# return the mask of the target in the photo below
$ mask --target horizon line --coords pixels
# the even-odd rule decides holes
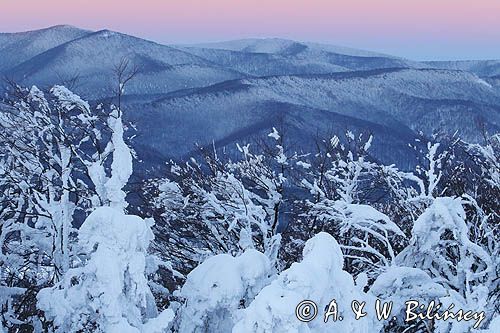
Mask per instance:
[[[220,38],[207,39],[203,40],[180,42],[164,42],[156,40],[152,37],[148,36],[143,36],[106,28],[98,29],[90,29],[71,24],[62,23],[39,28],[34,28],[18,31],[0,32],[0,34],[21,34],[53,29],[60,27],[66,27],[86,31],[90,33],[95,33],[103,31],[108,31],[139,39],[165,46],[173,47],[178,46],[191,47],[201,47],[202,44],[213,44],[249,40],[269,40],[273,39],[278,40],[322,45],[343,48],[354,51],[361,51],[369,53],[377,54],[381,56],[386,56],[424,63],[427,62],[467,62],[482,61],[486,62],[491,61],[500,61],[500,58],[473,58],[469,59],[461,58],[438,58],[418,59],[394,54],[383,51],[375,50],[368,48],[348,46],[334,43],[330,41],[323,41],[296,39],[292,38],[275,36],[251,36],[239,38],[232,38],[228,39]]]

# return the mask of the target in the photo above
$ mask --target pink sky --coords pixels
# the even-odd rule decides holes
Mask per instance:
[[[500,58],[500,0],[290,0],[143,0],[139,1],[107,0],[0,0],[0,31],[9,32],[35,29],[58,24],[69,24],[90,29],[108,28],[165,43],[212,41],[250,37],[280,37],[311,41],[318,41],[385,52],[417,59]]]

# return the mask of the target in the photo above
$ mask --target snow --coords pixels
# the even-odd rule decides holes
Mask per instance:
[[[365,144],[363,149],[366,151],[368,151],[370,148],[372,144],[373,138],[373,137],[371,134],[370,136],[366,143]]]
[[[130,147],[124,142],[124,130],[121,113],[118,109],[114,109],[108,121],[108,124],[112,131],[111,143],[113,148],[113,159],[111,167],[111,176],[105,184],[106,193],[112,207],[115,207],[121,209],[125,209],[128,204],[125,200],[125,193],[123,189],[132,174],[132,156]]]
[[[301,161],[297,161],[299,162],[296,162],[296,164],[304,169],[309,169],[311,168],[311,164]]]
[[[478,309],[488,312],[494,311],[494,302],[489,295],[489,288],[494,286],[494,281],[497,277],[495,271],[496,264],[486,250],[469,239],[469,229],[465,220],[466,215],[460,198],[441,197],[435,199],[430,206],[419,217],[414,224],[409,245],[398,255],[395,261],[396,265],[416,267],[424,271],[436,282],[447,288],[448,293],[439,299],[444,308],[454,303],[455,308],[474,311]],[[462,332],[468,330],[470,323],[462,322],[449,323],[441,321],[436,321],[436,332]],[[459,251],[448,251],[451,249],[459,249]]]
[[[369,290],[374,296],[385,301],[392,301],[394,314],[400,313],[405,307],[405,303],[409,300],[417,300],[423,304],[427,304],[433,300],[437,300],[441,297],[447,295],[447,290],[441,285],[437,283],[425,272],[419,269],[410,267],[390,267],[383,273],[379,275]]]
[[[64,109],[69,110],[69,111],[76,107],[83,107],[86,112],[90,112],[90,107],[88,103],[80,98],[81,97],[75,94],[65,87],[59,85],[55,85],[50,91],[59,101]]]
[[[181,290],[180,295],[186,299],[185,306],[181,309],[180,332],[229,332],[234,323],[238,309],[243,304],[247,304],[268,282],[272,269],[269,259],[264,254],[252,249],[248,249],[242,254],[236,257],[226,254],[217,255],[206,260],[188,274],[186,282]]]
[[[377,228],[383,228],[386,230],[394,233],[401,236],[405,236],[397,225],[390,220],[388,216],[378,211],[372,207],[367,205],[355,204],[348,204],[339,202],[335,204],[339,207],[337,209],[347,218],[342,222],[345,224],[345,228],[350,228],[357,224],[361,225],[365,224],[368,228],[372,223]]]
[[[274,138],[277,142],[280,138],[280,136],[277,130],[273,126],[273,130],[269,135],[268,133],[268,137]]]
[[[427,157],[429,164],[429,168],[425,171],[426,177],[427,175],[428,183],[427,196],[432,197],[435,189],[441,178],[441,174],[439,171],[440,167],[440,163],[441,157],[436,155],[440,144],[439,143],[431,144],[429,141],[428,146],[428,153]]]
[[[362,253],[362,259],[355,255],[361,262],[365,262],[378,267],[386,266],[390,266],[395,257],[394,250],[389,239],[389,235],[397,235],[404,238],[404,234],[396,224],[390,220],[388,216],[367,205],[347,203],[341,200],[336,201],[324,199],[312,205],[310,215],[332,226],[339,226],[339,231],[341,236],[346,239],[346,243],[342,244],[342,248]],[[369,240],[381,242],[384,251],[377,250]],[[369,257],[377,261],[372,262],[367,259]]]
[[[477,83],[482,84],[489,88],[493,88],[491,84],[490,84],[484,80],[479,78],[477,78],[476,81]]]
[[[332,147],[332,148],[336,148],[340,142],[339,138],[337,136],[333,136],[330,141],[330,143]]]
[[[469,231],[465,221],[466,216],[460,199],[448,198],[437,198],[434,202],[417,220],[414,225],[412,232],[413,238],[413,242],[417,243],[420,250],[425,252],[432,250],[434,246],[442,241],[443,234],[448,231],[451,232],[458,241],[468,247],[471,252],[480,258],[489,262],[490,258],[481,248],[471,242],[468,238]],[[437,220],[441,223],[436,223]]]

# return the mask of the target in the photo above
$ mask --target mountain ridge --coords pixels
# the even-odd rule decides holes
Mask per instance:
[[[360,135],[370,131],[376,133],[373,149],[375,156],[384,162],[412,166],[414,155],[407,145],[422,142],[436,134],[451,135],[457,131],[467,140],[474,142],[482,140],[483,130],[498,132],[500,127],[500,75],[496,71],[496,61],[456,62],[418,62],[402,58],[329,45],[280,39],[248,39],[196,46],[162,44],[110,30],[88,31],[69,26],[58,26],[50,28],[13,35],[0,34],[0,59],[10,54],[11,64],[4,62],[0,73],[27,87],[34,84],[46,89],[66,78],[78,76],[78,84],[71,88],[83,97],[96,103],[103,100],[113,102],[113,68],[120,60],[126,58],[139,67],[141,72],[124,88],[123,104],[125,119],[136,123],[138,131],[134,144],[146,169],[170,158],[179,158],[192,154],[195,142],[202,146],[215,143],[223,148],[234,149],[236,141],[251,141],[282,122],[289,130],[299,149],[306,149],[313,144],[313,136],[323,135],[350,130]]]

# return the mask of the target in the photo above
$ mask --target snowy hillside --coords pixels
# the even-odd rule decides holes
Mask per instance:
[[[479,76],[486,77],[500,76],[500,60],[479,60],[477,61],[434,61],[426,62],[430,67],[459,70],[473,72]]]
[[[306,43],[280,39],[247,39],[218,43],[201,44],[190,47],[180,47],[187,51],[211,60],[224,66],[258,76],[269,75],[300,74],[327,73],[355,70],[364,70],[382,68],[427,67],[426,65],[395,57],[364,51],[334,46],[311,43]]]
[[[17,33],[0,33],[0,72],[4,71],[25,61],[41,53],[51,49],[66,42],[76,39],[91,32],[84,30],[69,26],[62,25],[39,30]]]
[[[480,132],[477,121],[483,121],[488,130],[495,132],[499,130],[500,118],[500,96],[489,86],[472,74],[464,72],[437,70],[399,69],[340,73],[324,75],[275,76],[231,81],[199,89],[189,90],[168,94],[150,103],[130,101],[129,114],[132,120],[148,128],[148,139],[139,137],[138,141],[152,148],[157,154],[182,155],[194,149],[193,142],[208,144],[214,140],[219,145],[232,147],[237,140],[247,139],[275,126],[286,126],[292,141],[303,147],[312,146],[315,136],[348,129],[356,131],[374,133],[375,138],[373,152],[387,163],[405,163],[413,155],[406,145],[422,135],[429,136],[438,131],[449,133],[460,132],[463,137],[473,141],[479,140]],[[158,123],[163,123],[163,127],[154,127]]]
[[[190,46],[197,48],[201,48],[216,49],[238,51],[248,53],[261,53],[282,54],[299,47],[303,49],[307,48],[331,52],[343,55],[372,57],[376,56],[385,57],[390,57],[390,56],[368,51],[343,47],[324,44],[300,42],[285,39],[275,38],[264,38],[260,39],[256,38],[250,38],[248,39],[244,39],[231,41],[195,44]]]
[[[108,30],[91,32],[67,26],[58,26],[37,31],[0,35],[0,56],[5,60],[0,63],[0,74],[24,85],[36,84],[45,88],[57,83],[72,82],[72,88],[86,98],[94,101],[115,96],[114,69],[120,60],[126,58],[139,68],[139,73],[124,90],[125,118],[136,123],[138,152],[150,166],[169,157],[179,157],[193,150],[195,143],[206,145],[214,142],[233,149],[236,139],[249,140],[259,133],[281,123],[290,127],[292,140],[307,148],[314,140],[314,136],[347,128],[378,133],[373,150],[377,157],[388,162],[401,162],[411,166],[412,154],[406,145],[417,138],[428,137],[435,133],[452,134],[457,131],[464,139],[474,142],[482,140],[482,130],[499,131],[500,81],[496,79],[498,62],[434,62],[422,63],[367,51],[320,44],[278,39],[251,39],[195,45],[167,46]]]
[[[102,30],[64,43],[39,54],[24,62],[5,71],[6,75],[22,83],[46,86],[56,82],[59,78],[69,79],[77,74],[79,78],[78,89],[82,94],[94,98],[104,97],[112,95],[112,84],[113,68],[124,56],[140,68],[140,75],[130,87],[128,93],[155,93],[169,91],[191,87],[198,87],[242,76],[241,74],[222,68],[194,55],[169,47],[126,35],[106,30]]]

